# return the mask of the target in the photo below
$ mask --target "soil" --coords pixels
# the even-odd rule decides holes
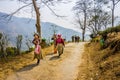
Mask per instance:
[[[79,71],[79,67],[82,61],[81,58],[83,52],[84,54],[84,44],[86,43],[81,42],[79,43],[70,43],[66,45],[64,49],[64,52],[59,59],[58,54],[50,54],[46,56],[43,60],[41,60],[39,65],[36,65],[36,60],[32,61],[31,61],[29,65],[25,66],[17,71],[16,71],[12,74],[11,74],[5,79],[8,80],[75,80],[77,78]]]

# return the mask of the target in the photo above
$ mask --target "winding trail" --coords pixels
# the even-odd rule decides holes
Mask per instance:
[[[13,72],[15,73],[10,75],[5,79],[8,80],[75,80],[77,77],[77,75],[79,71],[79,67],[81,63],[81,58],[82,54],[84,51],[84,44],[86,43],[81,42],[79,43],[71,43],[67,44],[64,50],[64,54],[59,58],[58,59],[57,54],[51,55],[46,56],[44,60],[43,59],[39,65],[34,64],[36,63],[36,61],[32,61],[30,65],[28,65],[16,72]]]

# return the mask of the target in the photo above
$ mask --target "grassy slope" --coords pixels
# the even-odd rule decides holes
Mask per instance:
[[[27,65],[31,64],[31,63],[33,59],[33,52],[30,53],[26,54],[25,54],[18,56],[14,57],[10,57],[6,60],[9,62],[0,61],[0,80],[4,80],[5,79],[7,75],[14,73],[13,72],[18,70],[22,68]],[[47,54],[51,54],[53,51],[53,46],[43,49],[43,54],[44,58]]]
[[[83,62],[80,67],[80,70],[77,80],[120,80],[120,51],[119,51],[112,53],[114,49],[115,48],[110,49],[109,45],[106,49],[102,49],[101,51],[99,43],[88,43],[90,44],[86,44],[85,53],[83,55]],[[108,43],[112,44],[110,42],[110,41],[114,42],[115,41],[117,40],[115,39],[120,40],[119,35],[117,35],[117,36],[109,38]],[[120,44],[116,44],[114,45],[118,45]]]

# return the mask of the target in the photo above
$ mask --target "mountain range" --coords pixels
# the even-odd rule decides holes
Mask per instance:
[[[33,35],[36,30],[35,24],[35,20],[34,19],[26,18],[22,18],[13,16],[9,22],[7,18],[5,18],[8,14],[0,12],[0,32],[5,32],[3,33],[8,34],[11,39],[12,42],[16,41],[15,40],[15,38],[18,34],[23,35],[24,40],[24,42],[26,37],[27,37],[32,40],[33,39]],[[81,33],[74,30],[65,28],[61,26],[57,25],[53,23],[47,22],[41,22],[42,36],[42,38],[44,38],[49,41],[51,38],[54,32],[53,32],[55,29],[56,33],[57,33],[61,34],[64,39],[65,37],[67,41],[70,41],[71,40],[71,36],[76,35],[81,37]]]

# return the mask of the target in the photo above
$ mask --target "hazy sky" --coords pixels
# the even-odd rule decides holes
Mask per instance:
[[[79,30],[74,27],[76,26],[72,24],[74,20],[74,15],[72,9],[72,7],[76,4],[74,3],[78,0],[70,0],[73,1],[67,4],[58,4],[55,6],[51,8],[57,13],[57,14],[67,16],[64,18],[59,18],[57,17],[46,7],[41,8],[41,20],[44,22],[51,22],[64,27],[73,29],[77,30]],[[22,4],[23,3],[20,3],[14,0],[15,1],[11,0],[0,0],[0,12],[10,13],[14,11],[19,8]],[[27,8],[26,8],[16,14],[15,16],[30,18],[31,16],[30,12],[31,8],[31,7]],[[116,7],[115,11],[115,15],[118,16],[120,16],[120,2]],[[32,15],[35,16],[35,15],[36,14]]]

